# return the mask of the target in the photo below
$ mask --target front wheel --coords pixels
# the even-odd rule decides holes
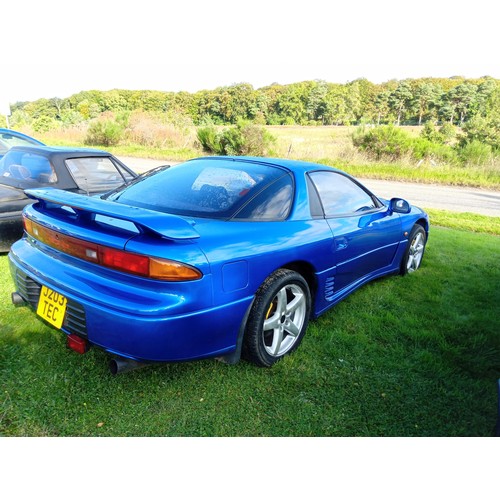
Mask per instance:
[[[309,288],[304,278],[296,272],[285,269],[280,269],[271,275],[258,290],[246,325],[243,349],[243,357],[259,366],[270,367],[284,356],[297,348],[301,341],[307,328],[311,305],[311,298]]]
[[[403,257],[401,265],[401,274],[404,275],[416,271],[420,266],[424,254],[426,243],[426,233],[422,225],[416,224],[411,231],[407,248]]]

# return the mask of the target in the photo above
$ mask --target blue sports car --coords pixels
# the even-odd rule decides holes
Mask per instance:
[[[9,259],[16,290],[13,294],[14,304],[30,304],[42,319],[67,334],[68,346],[83,354],[91,344],[114,354],[110,367],[113,373],[130,369],[141,363],[182,361],[215,357],[234,364],[242,357],[266,368],[299,347],[310,318],[316,318],[366,282],[387,274],[413,272],[420,267],[429,231],[427,213],[401,199],[381,200],[346,173],[327,166],[289,160],[242,157],[207,157],[192,160],[136,179],[100,197],[89,197],[55,189],[34,189],[26,192],[36,202],[24,208],[24,237],[12,246]]]

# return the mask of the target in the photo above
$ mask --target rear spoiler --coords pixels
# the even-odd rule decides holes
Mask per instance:
[[[29,189],[24,191],[29,198],[36,200],[42,209],[50,209],[52,205],[71,207],[79,216],[84,212],[91,214],[97,214],[123,220],[133,223],[139,228],[153,232],[168,239],[181,240],[200,238],[199,234],[188,221],[179,216],[126,205],[102,199],[98,197],[91,197],[57,189]]]

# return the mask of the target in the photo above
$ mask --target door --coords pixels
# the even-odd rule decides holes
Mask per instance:
[[[401,238],[401,225],[399,215],[391,213],[374,195],[352,179],[338,172],[318,171],[309,175],[317,191],[325,217],[333,233],[334,250],[333,255],[335,260],[336,270],[334,292],[336,294],[347,287],[354,285],[381,272],[388,271],[391,266]]]

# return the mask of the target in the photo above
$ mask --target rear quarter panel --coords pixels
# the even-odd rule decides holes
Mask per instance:
[[[196,228],[201,236],[199,243],[209,262],[213,279],[214,293],[214,304],[216,305],[254,295],[266,278],[278,269],[291,263],[304,262],[310,264],[317,275],[335,267],[332,234],[326,221],[322,219],[317,220],[273,222],[213,222],[197,225]]]

